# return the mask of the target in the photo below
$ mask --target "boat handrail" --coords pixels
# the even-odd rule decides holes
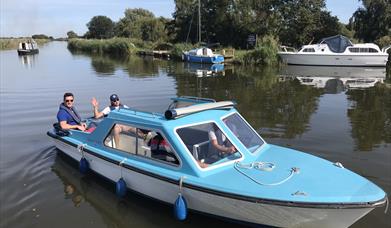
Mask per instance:
[[[297,52],[297,50],[293,47],[282,45],[280,46],[279,47],[279,51],[284,52]]]
[[[193,105],[191,106],[167,110],[164,115],[165,115],[166,119],[174,119],[181,116],[190,114],[202,111],[214,109],[231,109],[234,105],[235,107],[236,103],[232,101],[219,101],[221,102],[210,103],[206,103]]]
[[[141,116],[141,114],[147,114],[142,116],[144,117],[151,117],[156,118],[163,117],[163,114],[156,112],[151,112],[143,110],[136,109],[132,108],[121,107],[121,108],[117,110],[120,112],[122,111],[120,110],[124,110],[128,111],[133,112],[133,114],[137,116]],[[151,116],[146,116],[149,115]]]

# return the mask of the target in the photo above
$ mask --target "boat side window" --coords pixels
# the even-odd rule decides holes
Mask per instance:
[[[359,52],[359,48],[349,48],[349,51],[354,53],[358,53]]]
[[[378,50],[377,50],[373,48],[349,48],[350,53],[351,52],[358,53],[378,53]]]
[[[171,164],[175,165],[179,165],[179,161],[168,142],[158,131],[148,130],[137,128],[137,127],[125,124],[115,124],[104,141],[104,145],[108,147],[132,154],[149,158],[162,161]]]
[[[195,125],[187,127],[179,128],[177,132],[180,138],[194,158],[199,166],[203,168],[226,162],[237,159],[241,157],[241,155],[236,149],[220,128],[214,123],[205,123],[203,124]],[[219,144],[217,147],[215,143]]]
[[[305,52],[315,52],[315,49],[313,48],[306,48],[302,51]]]

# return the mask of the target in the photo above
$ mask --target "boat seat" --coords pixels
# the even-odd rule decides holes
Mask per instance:
[[[207,141],[206,141],[199,143],[193,145],[192,155],[196,160],[200,160],[205,158],[205,150],[206,152],[208,147],[209,141],[208,139]],[[206,151],[205,149],[206,147]]]
[[[132,134],[120,134],[119,145],[115,144],[114,136],[112,135],[106,138],[105,143],[105,145],[123,151],[125,151],[132,154],[136,154],[136,143],[137,145],[137,154],[149,157],[151,157],[151,152],[150,147],[146,145],[146,144],[142,138],[137,138]],[[136,142],[137,139],[137,144]]]

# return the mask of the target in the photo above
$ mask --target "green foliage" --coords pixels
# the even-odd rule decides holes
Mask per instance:
[[[123,38],[115,38],[111,39],[103,40],[90,39],[92,40],[79,39],[75,39],[69,40],[68,44],[68,48],[72,51],[81,51],[89,53],[107,54],[117,56],[127,56],[135,52],[136,48],[135,48],[134,44],[131,43],[129,39]]]
[[[0,38],[0,50],[6,50],[17,49],[20,42],[24,42],[31,38]],[[50,41],[49,39],[35,39],[35,40],[39,46],[46,43]]]
[[[68,31],[67,33],[68,39],[78,38],[78,35],[73,31]]]
[[[114,22],[109,18],[105,16],[95,16],[87,23],[88,31],[85,35],[86,38],[105,39],[113,37],[114,33]]]
[[[176,43],[178,44],[174,44],[172,50],[171,49],[171,54],[173,57],[174,58],[181,59],[182,57],[183,52],[194,48],[194,45],[187,43]]]
[[[384,36],[391,36],[391,5],[389,0],[364,0],[363,2],[364,8],[359,8],[353,15],[351,19],[350,25],[355,31],[355,37],[366,42],[372,42]]]
[[[284,44],[298,46],[313,41],[317,41],[325,36],[329,36],[339,34],[342,28],[339,24],[337,17],[332,16],[325,9],[325,0],[287,0],[259,1],[237,0],[217,0],[213,1],[201,1],[201,26],[202,41],[208,43],[220,42],[223,46],[246,47],[246,41],[249,34],[256,34],[260,37],[268,35],[278,37]],[[184,42],[189,41],[193,43],[197,41],[198,20],[197,9],[197,1],[179,0],[175,0],[176,10],[173,15],[174,21],[168,24],[168,31],[175,34],[174,42]]]
[[[152,12],[144,9],[136,8],[138,9],[125,9],[125,17],[120,19],[115,28],[115,34],[120,37],[127,37],[135,39],[141,39],[147,41],[154,41],[152,42],[167,40],[167,33],[165,29],[165,26],[168,21],[167,19],[161,17],[156,19]]]
[[[33,37],[31,38],[36,39],[53,39],[53,37],[42,34],[36,34],[31,36]]]
[[[381,37],[374,42],[379,45],[381,47],[386,47],[391,45],[391,35],[387,36],[385,36]]]
[[[247,65],[253,64],[268,65],[274,65],[278,63],[278,54],[277,56],[278,48],[278,39],[277,39],[272,36],[265,36],[260,40],[255,49],[250,51],[244,52],[236,52],[235,57],[235,62]]]

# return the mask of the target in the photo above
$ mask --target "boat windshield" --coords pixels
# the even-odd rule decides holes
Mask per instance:
[[[180,138],[198,164],[201,168],[205,168],[219,164],[235,160],[241,158],[241,154],[237,150],[221,129],[214,123],[210,122],[181,128],[177,129],[177,132]]]
[[[352,45],[351,41],[347,38],[343,36],[339,35],[336,36],[325,38],[321,41],[321,45],[322,43],[326,43],[331,51],[337,53],[343,53],[346,49],[347,47],[352,46]]]
[[[247,124],[237,113],[235,113],[223,119],[223,120],[226,125],[232,132],[242,143],[249,151],[253,153],[254,152],[258,150],[264,143],[264,142],[252,128],[252,127]]]

